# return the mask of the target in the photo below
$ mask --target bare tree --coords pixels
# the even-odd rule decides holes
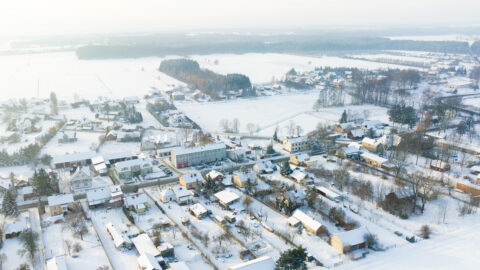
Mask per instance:
[[[250,134],[251,135],[255,132],[256,128],[254,124],[252,123],[248,123],[246,127]]]
[[[448,204],[446,201],[440,201],[438,204],[438,223],[445,223],[447,210]]]
[[[182,128],[181,130],[185,144],[188,141],[190,136],[193,132],[193,130],[189,128]]]
[[[229,132],[230,128],[230,124],[228,120],[229,119],[221,119],[219,125],[220,123],[220,126],[224,132]]]
[[[296,126],[297,136],[301,136],[301,135],[303,132],[303,128],[299,125]]]
[[[39,237],[38,233],[35,232],[30,229],[30,230],[21,233],[19,237],[20,242],[22,247],[18,252],[20,256],[26,256],[30,261],[32,267],[35,267],[35,256],[38,250],[38,241]]]
[[[4,266],[3,268],[5,262],[7,261],[7,256],[3,253],[1,254],[0,255],[0,270],[3,270]]]
[[[232,123],[232,130],[234,133],[238,133],[240,129],[240,120],[239,122],[238,118],[235,118]]]
[[[88,233],[88,229],[87,225],[85,221],[84,214],[83,212],[79,211],[80,212],[73,213],[67,216],[66,220],[65,221],[64,229],[68,228],[69,229],[73,232],[74,236],[79,237],[82,241],[84,236],[84,235]]]
[[[71,255],[72,246],[73,244],[71,240],[67,239],[66,238],[65,243],[67,250],[68,254]]]
[[[286,125],[287,133],[290,136],[288,137],[293,137],[295,136],[296,126],[295,122],[291,120],[290,120],[287,126]]]

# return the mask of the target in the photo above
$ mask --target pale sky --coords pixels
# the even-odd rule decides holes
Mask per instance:
[[[182,30],[222,29],[287,28],[326,26],[426,26],[439,25],[458,27],[480,25],[480,1],[476,0],[305,0],[74,0],[0,0],[0,37],[9,36],[78,34],[163,31]]]

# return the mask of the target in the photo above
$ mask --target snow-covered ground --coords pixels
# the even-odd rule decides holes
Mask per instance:
[[[321,109],[317,111],[313,111],[313,107],[318,95],[318,91],[308,91],[304,92],[292,93],[283,95],[267,96],[248,99],[239,99],[228,101],[201,103],[176,103],[176,106],[190,118],[201,126],[205,131],[221,131],[220,121],[225,118],[231,122],[236,118],[240,121],[240,132],[246,133],[250,132],[246,126],[250,123],[259,128],[259,135],[271,136],[278,125],[279,132],[286,135],[285,127],[292,121],[301,126],[304,132],[312,131],[319,123],[330,124],[336,123],[344,110],[362,114],[365,110],[369,110],[369,120],[381,120],[388,123],[387,109],[371,105],[360,106],[350,105]]]
[[[241,73],[249,76],[250,80],[255,83],[266,83],[271,82],[273,78],[279,80],[293,67],[298,71],[305,71],[312,70],[316,67],[323,67],[327,66],[334,67],[353,67],[373,70],[373,69],[396,68],[405,69],[411,67],[397,65],[371,62],[367,61],[328,56],[304,56],[284,54],[272,53],[260,54],[262,53],[249,53],[245,54],[222,54],[200,55],[192,55],[191,58],[199,62],[200,66],[222,74],[233,73]]]
[[[2,100],[12,98],[31,97],[35,96],[48,97],[53,90],[60,99],[73,97],[75,93],[84,98],[94,98],[98,96],[118,97],[129,96],[133,94],[143,96],[153,87],[160,89],[165,89],[184,84],[162,73],[157,70],[162,59],[158,57],[154,57],[131,59],[99,60],[79,60],[74,51],[69,52],[47,53],[0,56],[0,73],[5,75],[0,81],[0,89],[9,89],[3,93]]]

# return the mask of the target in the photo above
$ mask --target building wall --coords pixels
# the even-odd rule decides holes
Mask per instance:
[[[226,148],[222,148],[220,149],[215,149],[195,152],[177,155],[173,151],[171,158],[172,162],[179,168],[194,166],[205,163],[215,162],[216,161],[223,160],[226,156]]]
[[[329,244],[340,253],[342,253],[343,255],[344,250],[344,246],[342,242],[338,236],[336,235],[331,235],[329,239]]]

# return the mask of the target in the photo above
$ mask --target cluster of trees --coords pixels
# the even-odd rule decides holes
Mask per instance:
[[[300,246],[300,247],[287,250],[281,253],[280,258],[276,261],[276,265],[275,269],[278,270],[306,270],[307,268],[305,261],[307,256],[307,254],[306,249]]]
[[[31,179],[31,183],[34,188],[39,196],[49,196],[51,195],[59,192],[58,180],[56,176],[56,174],[49,174],[45,171],[46,170],[42,168],[40,169],[35,171],[33,176]]]
[[[331,87],[327,87],[319,92],[319,95],[314,105],[313,104],[313,109],[317,111],[321,108],[336,106],[340,106],[344,104],[345,96],[343,89],[339,89]]]
[[[352,69],[352,81],[355,85],[351,94],[354,103],[360,104],[365,103],[370,103],[384,106],[392,102],[392,96],[400,96],[405,95],[405,90],[415,88],[420,81],[421,77],[417,70],[390,70],[373,74],[373,73],[367,71],[363,71],[356,69]]]
[[[221,119],[219,124],[223,131],[225,132],[234,133],[238,133],[240,129],[240,122],[237,117],[230,122],[228,119]]]
[[[136,110],[135,106],[127,106],[126,104],[122,103],[123,111],[125,117],[125,121],[132,124],[137,123],[141,123],[143,120],[142,114]]]
[[[160,65],[159,70],[175,78],[188,83],[194,88],[197,88],[214,99],[218,98],[220,93],[227,94],[227,91],[234,91],[251,89],[252,87],[250,80],[248,77],[242,74],[233,74],[221,75],[206,69],[201,69],[199,65],[196,61],[188,59],[172,59],[162,61]],[[251,92],[242,92],[242,94],[251,94]]]
[[[389,120],[395,123],[404,124],[408,125],[411,129],[416,124],[417,120],[416,112],[414,108],[411,106],[407,106],[404,104],[395,104],[388,110]]]

